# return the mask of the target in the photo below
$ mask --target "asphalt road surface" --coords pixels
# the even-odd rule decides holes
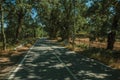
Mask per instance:
[[[67,49],[63,47],[59,46],[60,45],[56,43],[46,39],[39,39],[29,51],[28,51],[27,55],[26,55],[18,66],[9,77],[8,80],[120,80],[120,72],[116,70],[111,69],[92,59],[87,58],[81,55]]]

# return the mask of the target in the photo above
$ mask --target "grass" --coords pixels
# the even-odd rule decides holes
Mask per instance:
[[[112,50],[106,50],[106,42],[101,42],[95,41],[91,43],[89,42],[89,38],[81,36],[83,37],[81,38],[77,37],[75,41],[75,48],[74,50],[80,54],[81,54],[90,58],[92,58],[101,62],[107,65],[112,67],[113,68],[120,69],[120,42],[118,38],[116,42],[116,44],[115,42],[114,49]],[[65,45],[65,47],[71,50],[73,50],[72,47],[72,45]]]
[[[85,38],[78,38],[81,39],[80,42],[76,41],[77,45],[76,44],[76,48],[81,49],[77,51],[87,57],[92,58],[101,62],[107,65],[112,67],[113,68],[120,69],[120,44],[119,46],[120,42],[118,41],[116,42],[114,46],[114,49],[112,50],[106,50],[106,42],[99,42],[95,41],[92,43],[91,43]]]
[[[25,39],[18,42],[20,43],[14,44],[8,44],[7,42],[7,50],[6,51],[2,50],[2,42],[0,42],[0,57],[6,56],[10,56],[12,53],[11,52],[15,53],[14,52],[16,47],[20,45],[20,44],[24,44],[24,47],[28,47],[27,48],[31,47],[33,43],[34,43],[36,39],[30,38]],[[21,49],[20,51],[25,51],[25,49]]]
[[[0,50],[0,79],[4,78],[2,79],[4,79],[5,76],[8,75],[9,72],[11,68],[14,68],[12,67],[18,63],[29,48],[29,47],[33,46],[32,45],[36,40],[37,39],[30,38],[29,39],[25,39],[20,41],[19,43],[15,44],[7,44],[7,50],[6,51]],[[19,49],[14,50],[15,47],[20,45],[21,43],[22,45],[25,41],[26,43],[23,47],[17,48]],[[2,48],[2,44],[0,41],[0,45]]]
[[[103,63],[117,69],[120,69],[120,62],[119,64],[120,58],[120,52],[118,51],[107,50],[105,49],[92,47],[92,48],[87,49],[80,52],[79,53],[83,54],[83,55],[88,57],[91,58],[98,60]]]
[[[32,44],[35,42],[36,38],[27,38],[22,40],[21,39],[18,43],[14,44],[16,43],[7,43],[7,49],[11,50],[20,45],[21,44],[23,44],[28,45],[29,43],[29,47],[31,43]],[[0,42],[0,52],[2,49],[2,42]]]

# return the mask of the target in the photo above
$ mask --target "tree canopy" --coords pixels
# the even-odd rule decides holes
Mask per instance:
[[[0,2],[0,6],[1,32],[0,34],[1,38],[0,38],[3,43],[4,48],[2,49],[6,49],[5,47],[8,42],[12,41],[16,42],[22,39],[27,37],[25,36],[37,37],[37,35],[41,33],[44,30],[50,38],[54,39],[60,36],[62,41],[72,39],[74,39],[79,33],[84,31],[85,32],[89,34],[89,36],[90,40],[94,40],[97,39],[103,41],[101,40],[107,39],[107,49],[113,49],[116,38],[120,33],[119,34],[120,28],[120,0],[1,0]]]

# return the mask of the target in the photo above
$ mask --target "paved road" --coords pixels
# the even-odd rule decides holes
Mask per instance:
[[[62,47],[55,43],[47,40],[45,39],[41,39],[39,40],[38,40],[28,53],[28,54],[23,62],[22,66],[21,64],[14,72],[16,72],[10,76],[9,79],[10,80],[120,80],[120,75],[118,71],[110,69],[110,68],[104,66],[97,62],[93,60],[82,56],[83,55],[76,54],[72,51],[70,51],[67,49],[63,47]]]

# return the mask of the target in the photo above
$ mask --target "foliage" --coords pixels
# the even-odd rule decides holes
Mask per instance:
[[[83,54],[85,56],[98,60],[106,64],[110,65],[116,62],[117,62],[117,59],[118,61],[120,56],[119,51],[114,51],[97,48],[95,48],[91,47],[93,48],[89,48],[81,52],[81,54]]]
[[[74,38],[82,32],[86,32],[88,36],[89,33],[90,42],[91,41],[98,40],[102,42],[103,41],[107,38],[107,42],[108,44],[107,48],[109,49],[113,49],[113,46],[115,42],[116,36],[119,37],[120,31],[119,27],[120,23],[120,19],[119,21],[120,15],[120,5],[119,7],[120,1],[118,0],[34,0],[4,0],[4,6],[3,4],[4,10],[4,24],[6,24],[5,31],[4,30],[6,37],[7,43],[11,41],[16,42],[19,40],[21,40],[28,37],[39,37],[47,33],[47,37],[48,36],[53,39],[59,37],[61,37],[62,41],[66,40],[69,41],[69,39],[73,39]],[[112,39],[111,37],[112,35]]]

